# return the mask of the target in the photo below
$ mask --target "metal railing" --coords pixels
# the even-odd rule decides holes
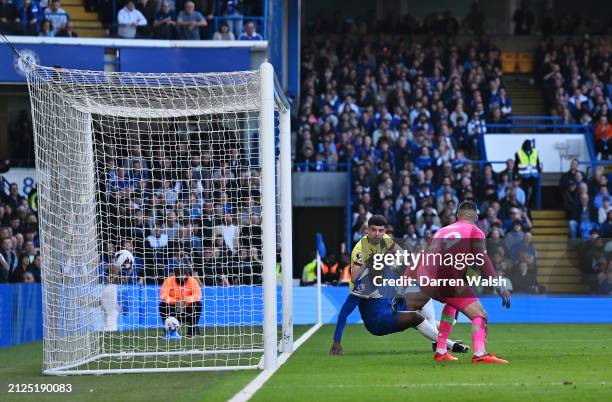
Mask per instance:
[[[488,134],[497,133],[515,133],[515,129],[530,129],[541,134],[551,130],[550,134],[575,132],[582,133],[588,132],[590,130],[590,126],[586,126],[581,124],[574,124],[540,123],[535,122],[531,123],[490,123],[486,124]],[[500,132],[499,129],[505,129],[505,132]]]

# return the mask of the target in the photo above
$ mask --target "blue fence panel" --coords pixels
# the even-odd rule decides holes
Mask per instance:
[[[483,296],[481,301],[488,313],[490,323],[612,323],[612,297],[575,295],[561,296],[542,296],[514,295],[511,309],[502,308],[500,299],[495,296]],[[16,285],[0,285],[0,348],[43,339],[41,284],[20,284]],[[203,312],[199,325],[220,326],[261,325],[263,321],[262,287],[203,287]],[[159,286],[135,286],[118,286],[117,295],[120,308],[119,330],[161,327],[162,323],[159,314]],[[317,320],[316,287],[294,287],[293,292],[293,324],[314,324]],[[322,287],[322,317],[325,324],[334,324],[344,301],[349,293],[348,287]],[[348,323],[362,322],[356,309],[349,317]],[[281,292],[278,287],[277,323],[281,323],[281,310],[280,306]],[[435,303],[438,318],[443,305]],[[464,316],[460,315],[459,322],[468,322]]]
[[[42,339],[43,334],[41,284],[16,284],[14,285],[4,284],[0,286],[0,347],[4,347],[33,341]]]
[[[512,307],[508,309],[502,307],[500,298],[496,296],[483,296],[481,301],[488,314],[490,323],[612,323],[612,297],[575,295],[561,296],[544,296],[514,295],[512,301]],[[338,314],[349,292],[347,287],[323,287],[322,292],[322,310],[323,322],[327,324],[334,324]],[[294,289],[294,324],[310,324],[316,322],[316,313],[312,314],[309,309],[305,310],[296,306],[305,305],[316,301],[316,287],[308,287],[307,288]],[[361,322],[359,314],[356,310],[349,316],[348,323],[356,323]],[[439,319],[443,305],[435,301],[436,314]],[[459,322],[468,322],[466,316],[460,315]]]

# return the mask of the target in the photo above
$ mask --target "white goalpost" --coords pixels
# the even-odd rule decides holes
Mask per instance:
[[[38,181],[44,317],[44,375],[253,369],[276,370],[280,352],[293,352],[290,110],[269,63],[263,63],[258,71],[197,74],[151,74],[84,71],[38,66],[25,62],[34,124]],[[113,257],[118,250],[128,250],[135,256],[133,265],[124,267],[114,264]],[[180,325],[173,339],[163,328],[168,316],[176,317]],[[192,276],[182,289],[171,284],[174,273]]]

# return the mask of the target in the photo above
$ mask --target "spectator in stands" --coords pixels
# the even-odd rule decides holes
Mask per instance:
[[[215,227],[213,233],[216,238],[220,238],[225,246],[233,253],[237,252],[239,236],[239,231],[237,226],[234,221],[234,218],[229,214],[225,214],[222,224]]]
[[[243,25],[243,8],[244,4],[243,0],[225,0],[222,10],[222,15],[226,17],[231,17],[226,20],[228,26],[229,32],[233,33],[235,38],[240,38],[242,33]]]
[[[19,8],[18,13],[21,24],[21,31],[26,35],[35,36],[37,35],[38,27],[40,20],[40,16],[41,12],[38,4],[29,0],[24,0]]]
[[[577,184],[574,179],[570,179],[567,183],[567,188],[565,188],[563,195],[563,205],[566,212],[569,217],[573,210],[578,204],[578,195]]]
[[[69,19],[69,16],[64,9],[61,8],[60,0],[51,0],[50,6],[44,11],[44,15],[45,19],[51,22],[53,36],[56,36],[59,31],[64,28]]]
[[[612,139],[612,124],[609,123],[607,114],[601,114],[595,126],[595,149],[598,154],[598,159],[603,160],[609,160],[612,153],[612,143],[610,143],[610,139]]]
[[[165,232],[167,236],[169,241],[173,241],[179,238],[179,232],[181,227],[177,219],[176,213],[171,210],[166,213]]]
[[[167,1],[163,1],[161,5],[161,9],[157,13],[154,18],[153,26],[154,28],[154,37],[158,39],[173,39],[175,35],[176,17],[174,11],[170,10],[169,4]]]
[[[254,22],[250,21],[246,23],[245,28],[244,30],[239,37],[239,40],[263,40],[263,38],[260,34],[256,32],[256,30]]]
[[[22,276],[22,283],[29,284],[31,284],[37,282],[35,279],[35,277],[32,272],[28,271],[25,271]]]
[[[515,174],[512,178],[512,183],[509,188],[509,189],[513,189],[515,193],[517,201],[522,205],[528,205],[527,200],[527,196],[525,191],[521,185],[522,183],[521,176],[517,174]]]
[[[56,36],[59,37],[78,37],[78,34],[74,31],[74,27],[72,21],[68,20],[70,21],[67,21],[63,29],[62,29],[58,32]]]
[[[151,234],[147,238],[148,246],[152,249],[162,249],[168,246],[168,235],[158,227],[156,226],[153,230]]]
[[[234,33],[230,31],[228,23],[226,21],[222,21],[220,25],[218,31],[214,33],[213,38],[213,40],[234,40],[236,39]]]
[[[598,219],[598,210],[591,204],[588,194],[582,193],[579,197],[579,203],[571,210],[570,214],[569,229],[571,238],[575,238],[579,236],[582,238],[588,238],[589,234],[592,229],[596,228]]]
[[[529,269],[529,265],[525,262],[520,262],[515,269],[514,273],[511,277],[511,281],[514,289],[514,293],[531,293],[535,294],[539,293],[539,285],[537,281],[537,276],[533,270]]]
[[[508,117],[512,116],[512,103],[509,97],[507,97],[506,91],[507,90],[503,87],[499,89],[499,101],[498,101],[502,117],[505,121]]]
[[[531,30],[535,20],[534,16],[531,10],[529,10],[527,0],[523,0],[520,8],[516,10],[513,16],[514,28],[514,35],[531,35]]]
[[[515,245],[523,242],[525,234],[525,232],[523,232],[523,228],[520,220],[515,220],[512,224],[511,228],[506,234],[504,238],[504,245],[507,250],[511,250]]]
[[[240,236],[239,243],[241,247],[247,248],[254,247],[260,249],[262,245],[261,219],[259,215],[252,213],[250,216],[249,224],[240,227]]]
[[[523,240],[519,243],[515,243],[509,251],[509,255],[511,259],[514,263],[518,262],[521,253],[525,253],[535,258],[536,256],[536,250],[532,242],[532,235],[530,232],[526,232],[523,237]]]
[[[575,185],[576,181],[576,173],[580,172],[583,177],[585,177],[585,173],[579,170],[579,160],[574,158],[571,162],[570,169],[561,176],[559,186],[563,189],[569,188],[569,183],[573,180]]]
[[[46,20],[42,20],[41,25],[40,31],[37,36],[46,37],[53,37],[54,35],[52,28],[51,22],[50,21],[45,19]]]
[[[25,202],[25,198],[19,194],[18,187],[17,183],[11,183],[9,186],[9,191],[8,195],[2,194],[4,196],[2,201],[13,209],[17,210],[16,209]]]
[[[0,283],[4,283],[9,282],[14,272],[17,268],[18,264],[18,258],[13,246],[13,243],[10,237],[6,237],[1,240],[0,249]]]
[[[18,24],[20,21],[16,6],[8,0],[0,0],[0,33],[7,34],[9,35],[18,32]]]
[[[479,6],[479,1],[475,0],[472,3],[470,11],[464,20],[464,23],[467,28],[476,35],[480,35],[483,31],[484,23],[484,15]]]
[[[136,38],[138,27],[142,27],[147,26],[147,21],[143,14],[135,8],[135,4],[133,0],[128,0],[126,4],[119,12],[117,17],[118,29],[118,37],[130,39]]]
[[[467,126],[467,148],[471,154],[477,154],[479,150],[480,135],[487,132],[485,121],[481,117],[481,116],[476,110],[473,114],[472,120],[470,120]]]
[[[612,206],[610,201],[610,197],[603,197],[601,206],[598,207],[598,224],[601,225],[607,220],[608,213],[612,210]]]
[[[608,261],[607,271],[603,271],[599,273],[597,277],[598,281],[598,286],[597,293],[604,295],[612,295],[612,261]]]
[[[156,13],[160,10],[161,6],[161,2],[158,0],[137,0],[135,7],[141,12],[150,25],[154,20]],[[147,37],[149,33],[146,28],[140,28]]]
[[[19,264],[12,274],[10,280],[11,283],[19,283],[24,281],[24,273],[30,273],[33,277],[35,282],[40,282],[40,266],[37,267],[35,264],[30,262],[29,256],[23,254],[20,258]]]
[[[601,237],[608,239],[612,239],[612,212],[610,209],[607,213],[606,218],[603,222],[599,222],[601,223],[600,228],[600,233]]]
[[[198,11],[195,11],[195,4],[191,1],[186,1],[184,8],[179,14],[177,20],[178,31],[179,39],[196,40],[200,40],[200,28],[208,25],[206,18]]]
[[[240,250],[241,254],[241,259],[240,257],[241,264],[239,273],[236,284],[249,285],[254,285],[261,284],[262,280],[263,263],[260,256],[260,253],[256,247],[252,247],[250,248],[245,248]]]

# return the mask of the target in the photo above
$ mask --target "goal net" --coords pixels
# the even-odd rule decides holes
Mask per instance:
[[[81,71],[30,65],[26,66],[34,123],[38,180],[44,316],[44,374],[66,374],[193,370],[214,370],[275,367],[278,353],[278,329],[282,321],[281,350],[292,351],[291,308],[291,252],[289,107],[275,79],[271,64],[263,63],[258,71],[202,74],[152,74]],[[134,256],[134,264],[116,265],[114,255],[124,249]]]

